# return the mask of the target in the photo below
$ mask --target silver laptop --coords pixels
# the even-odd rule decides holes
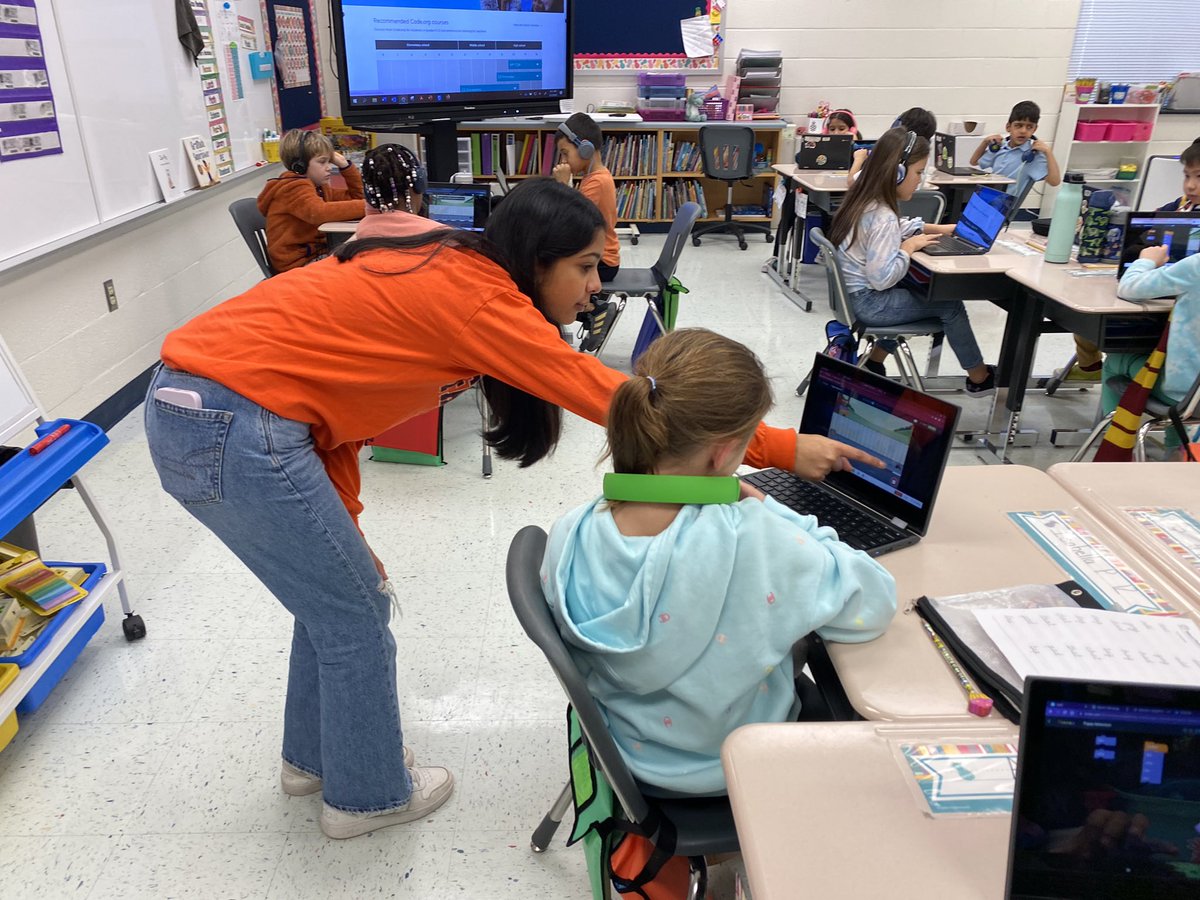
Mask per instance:
[[[780,469],[766,469],[744,477],[747,482],[800,513],[815,515],[821,525],[833,527],[842,541],[875,556],[915,543],[926,533],[953,440],[960,407],[820,353],[816,355],[799,430],[803,433],[823,435],[869,452],[886,464],[882,469],[854,462],[852,471],[831,473],[820,483],[806,481]]]
[[[485,184],[430,183],[425,194],[430,219],[452,228],[479,232],[483,230],[490,212],[491,202],[491,188]]]
[[[1005,897],[1011,900],[1093,900],[1097,898],[1147,898],[1171,900],[1200,897],[1200,689],[1168,686],[1103,683],[1031,677],[1026,680],[1015,788]]]

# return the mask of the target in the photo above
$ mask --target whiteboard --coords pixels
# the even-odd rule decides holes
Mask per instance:
[[[185,186],[194,185],[181,138],[209,132],[198,70],[178,40],[174,2],[151,0],[37,0],[46,56],[63,134],[64,153],[0,166],[0,191],[7,211],[12,196],[21,217],[0,216],[0,259],[11,257],[94,225],[163,201],[147,154],[166,147],[176,179]],[[234,100],[232,74],[220,58],[221,79],[235,167],[243,170],[261,159],[261,131],[276,127],[272,80],[252,81],[245,49],[238,48],[245,99]],[[229,0],[236,14],[254,20],[259,50],[266,48],[259,0]],[[218,45],[223,39],[216,14],[210,17]],[[212,14],[225,0],[206,0]]]
[[[0,258],[10,257],[98,224],[99,218],[81,140],[79,126],[57,33],[53,6],[44,0],[37,3],[43,53],[52,90],[63,153],[0,164],[0,197],[3,203],[0,218]]]
[[[1165,156],[1153,155],[1148,158],[1144,171],[1141,193],[1136,207],[1138,211],[1154,210],[1180,197],[1182,192],[1182,173],[1179,156]]]

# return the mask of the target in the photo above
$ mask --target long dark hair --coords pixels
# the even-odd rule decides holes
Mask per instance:
[[[539,177],[522,180],[493,211],[483,234],[444,228],[404,238],[382,237],[348,241],[333,253],[342,263],[366,252],[381,249],[412,251],[428,248],[426,253],[417,255],[413,264],[399,270],[377,270],[379,274],[399,275],[419,269],[445,248],[474,251],[501,265],[544,317],[557,327],[547,313],[538,287],[540,272],[560,259],[572,256],[590,246],[605,223],[597,207],[582,194],[552,179]],[[525,468],[547,456],[556,446],[561,432],[561,410],[558,406],[484,374],[484,392],[492,412],[484,436],[502,458],[517,460]]]
[[[929,155],[929,142],[924,138],[902,128],[892,128],[879,138],[857,179],[851,185],[831,224],[828,238],[835,247],[839,247],[849,237],[851,245],[857,238],[858,224],[867,208],[874,203],[882,203],[898,216],[897,181],[898,167],[911,136],[914,144],[903,161],[907,167],[923,166]]]

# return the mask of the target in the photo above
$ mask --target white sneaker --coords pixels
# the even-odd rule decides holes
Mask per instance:
[[[281,777],[281,786],[284,793],[293,796],[303,796],[312,794],[321,790],[322,784],[321,779],[308,774],[284,760],[282,764]],[[415,764],[414,752],[406,744],[403,748],[404,762],[406,767],[411,769]]]
[[[346,839],[394,825],[415,821],[434,811],[446,802],[453,792],[454,780],[449,770],[441,767],[418,767],[409,769],[412,785],[412,793],[409,802],[403,807],[376,812],[362,813],[347,812],[324,804],[320,818],[320,826],[325,835],[332,839]]]

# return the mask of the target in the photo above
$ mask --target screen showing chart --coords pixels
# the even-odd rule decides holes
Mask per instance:
[[[428,112],[477,109],[484,114],[497,104],[515,107],[552,103],[571,95],[568,0],[339,0],[343,49],[341,64],[344,71],[343,104],[348,121],[372,113]]]

